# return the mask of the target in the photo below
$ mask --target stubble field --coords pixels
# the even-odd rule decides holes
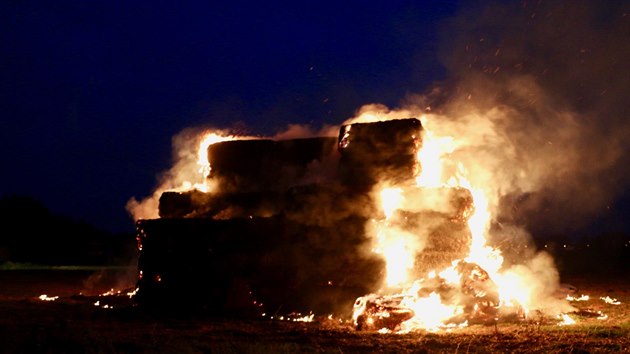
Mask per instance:
[[[116,296],[97,296],[112,287],[122,287],[121,277],[103,277],[101,272],[83,270],[17,271],[0,271],[0,350],[5,353],[122,353],[135,352],[168,353],[288,353],[319,352],[342,353],[371,352],[402,353],[486,353],[491,352],[532,353],[607,353],[630,352],[630,280],[624,277],[595,276],[562,280],[578,288],[576,295],[588,295],[590,300],[571,302],[579,311],[570,316],[578,322],[574,325],[560,326],[556,320],[532,317],[526,322],[477,325],[442,333],[419,332],[404,334],[381,334],[356,331],[350,321],[326,316],[315,316],[314,321],[309,323],[263,318],[229,318],[212,316],[199,312],[177,313],[145,310],[134,305],[133,300],[123,293]],[[60,297],[55,301],[43,301],[38,298],[42,294]],[[607,297],[617,300],[620,304],[610,304],[601,299]],[[606,319],[597,318],[599,312],[607,315]],[[104,303],[115,308],[103,308]]]

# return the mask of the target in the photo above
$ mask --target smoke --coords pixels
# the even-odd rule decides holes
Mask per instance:
[[[630,104],[626,98],[630,83],[624,73],[630,72],[630,48],[622,43],[630,43],[630,5],[624,2],[564,1],[541,1],[502,4],[494,3],[465,9],[447,25],[445,33],[449,35],[443,55],[450,79],[438,84],[426,94],[408,96],[400,109],[390,110],[382,105],[368,105],[361,108],[352,122],[422,116],[423,127],[437,135],[453,137],[457,145],[449,160],[462,162],[472,186],[483,186],[497,221],[523,225],[533,232],[543,234],[571,232],[585,225],[604,210],[628,184],[629,171],[625,168],[630,159],[624,141],[630,130]],[[450,166],[451,172],[458,166]]]
[[[306,124],[305,125],[295,124],[289,124],[285,130],[278,133],[274,135],[271,139],[276,140],[281,140],[294,139],[316,137],[337,137],[339,128],[338,126],[325,125],[317,130],[311,126]]]
[[[630,70],[630,33],[630,3],[618,1],[609,2],[585,1],[540,1],[533,3],[525,2],[490,3],[465,9],[445,27],[446,43],[442,55],[450,78],[437,84],[426,93],[408,95],[399,108],[391,109],[379,104],[364,105],[348,123],[365,122],[413,117],[421,118],[426,137],[445,138],[454,145],[443,156],[442,183],[455,176],[462,176],[485,195],[492,216],[491,241],[505,253],[507,262],[503,265],[501,277],[523,283],[521,303],[531,308],[541,308],[549,314],[571,310],[569,305],[557,298],[559,275],[550,256],[531,247],[529,233],[539,236],[576,232],[597,218],[629,184],[630,172],[626,167],[630,161],[625,141],[630,131],[630,102],[626,99],[630,86],[627,74]]]
[[[204,174],[200,172],[199,157],[199,153],[200,145],[209,131],[224,136],[228,136],[230,132],[218,130],[211,130],[200,128],[186,128],[177,134],[172,138],[173,164],[171,168],[158,176],[159,183],[151,195],[141,200],[132,197],[127,203],[126,208],[134,220],[158,218],[158,212],[159,200],[163,192],[168,191],[178,191],[189,190],[196,186],[200,188],[210,189],[212,186]]]
[[[181,192],[197,189],[207,193],[218,188],[218,182],[208,177],[209,167],[207,159],[207,149],[209,144],[225,140],[242,139],[264,139],[264,137],[234,135],[234,130],[211,129],[206,127],[189,127],[176,134],[172,139],[172,167],[158,176],[158,183],[151,195],[139,200],[132,196],[126,205],[126,209],[134,220],[159,218],[159,200],[163,193],[169,191]],[[289,124],[286,129],[279,132],[269,139],[282,140],[315,137],[336,137],[338,133],[338,126],[325,125],[318,129],[309,125]],[[303,183],[311,183],[331,180],[335,177],[337,161],[332,153],[330,157],[320,161],[313,161],[308,167]],[[214,135],[215,139],[205,139],[210,135]],[[242,126],[238,130],[247,131]]]
[[[442,86],[444,103],[438,107],[441,120],[447,120],[465,136],[476,136],[461,151],[472,167],[498,176],[488,176],[488,180],[497,186],[494,191],[500,205],[501,218],[526,225],[533,231],[550,233],[569,232],[587,223],[613,201],[623,188],[627,187],[629,174],[625,166],[629,158],[624,139],[630,131],[630,104],[626,98],[630,83],[624,73],[630,72],[630,48],[622,43],[630,43],[630,4],[622,1],[541,1],[506,4],[491,3],[484,7],[467,10],[454,19],[451,25],[455,35],[447,46],[453,49],[445,62],[454,80]]]
[[[622,1],[580,1],[490,2],[465,8],[445,26],[445,46],[441,55],[450,78],[437,84],[426,93],[409,95],[398,108],[391,109],[378,103],[364,106],[345,124],[414,117],[420,118],[426,133],[440,138],[447,137],[455,145],[446,154],[442,174],[443,183],[453,176],[461,175],[486,196],[494,225],[492,231],[495,241],[514,242],[520,246],[500,245],[503,251],[510,249],[502,276],[527,281],[528,298],[544,301],[526,304],[537,308],[544,304],[559,305],[554,311],[564,311],[563,303],[551,301],[559,276],[549,255],[521,248],[529,243],[528,231],[536,235],[574,232],[592,221],[628,186],[630,171],[626,167],[630,161],[625,139],[630,133],[630,102],[626,97],[630,89],[630,45],[630,4]],[[141,201],[131,198],[126,207],[136,219],[157,217],[158,200],[163,191],[176,190],[199,179],[197,160],[200,130],[189,129],[173,137],[174,167],[163,174],[153,195]],[[361,204],[332,187],[325,192],[301,193],[295,205],[314,207],[287,211],[287,217],[309,224],[327,227],[349,215],[368,215],[375,210],[370,199]],[[291,125],[273,138],[278,140],[317,136],[336,136],[337,127],[325,127],[319,132],[307,126]],[[338,161],[334,158],[310,165],[305,182],[334,181]],[[444,204],[445,194],[425,192],[424,204],[402,206],[402,209],[414,211],[430,208],[433,200],[438,201],[437,211],[451,213],[451,205]],[[419,253],[427,246],[430,230],[418,228],[412,245],[402,245]],[[394,226],[380,231],[414,237]],[[378,238],[378,228],[367,232]]]
[[[550,255],[541,251],[522,264],[512,266],[502,272],[500,279],[503,283],[505,288],[510,289],[509,284],[521,283],[527,285],[518,287],[519,292],[515,295],[519,297],[519,303],[529,309],[536,309],[547,315],[556,315],[561,313],[565,313],[576,310],[572,306],[565,301],[564,296],[558,296],[557,291],[560,277],[555,267],[554,262]]]

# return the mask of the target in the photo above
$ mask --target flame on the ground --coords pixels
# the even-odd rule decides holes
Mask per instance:
[[[567,314],[562,314],[558,316],[561,321],[558,324],[559,326],[572,325],[576,323],[576,321]]]
[[[129,298],[133,298],[137,293],[139,289],[137,288],[135,288],[135,289],[126,293],[126,294]]]
[[[567,295],[566,300],[571,301],[586,301],[590,300],[590,297],[588,295],[584,295],[584,294],[578,297],[576,297],[569,295]]]
[[[49,296],[45,294],[43,294],[38,297],[41,301],[55,301],[60,297],[58,296]]]
[[[601,297],[599,298],[605,302],[605,303],[613,305],[621,305],[621,302],[616,299],[617,298],[612,298],[608,296],[604,297]]]
[[[122,292],[119,290],[117,291],[113,288],[109,288],[111,289],[106,292],[99,295],[100,296],[111,296],[120,294]]]
[[[304,315],[300,313],[293,312],[285,316],[284,315],[278,316],[269,316],[269,319],[274,320],[286,321],[293,322],[304,322],[309,323],[314,321],[315,315],[314,313],[310,313],[309,315]],[[267,313],[262,313],[261,316],[263,317],[267,317]]]

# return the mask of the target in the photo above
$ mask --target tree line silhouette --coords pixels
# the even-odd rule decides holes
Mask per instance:
[[[7,195],[0,198],[0,264],[7,262],[40,264],[47,265],[97,265],[124,262],[134,252],[135,240],[132,234],[112,234],[97,228],[86,222],[53,213],[40,201],[32,197],[20,195]]]

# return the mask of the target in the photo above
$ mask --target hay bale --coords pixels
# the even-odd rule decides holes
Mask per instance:
[[[420,120],[413,118],[367,123],[358,123],[341,126],[338,142],[339,150],[341,154],[340,173],[343,183],[360,188],[368,188],[376,183],[381,182],[392,184],[407,184],[417,173],[419,168],[416,155],[421,143],[421,136],[422,126]]]
[[[179,192],[163,192],[161,196],[160,196],[158,209],[160,218],[177,218],[186,217],[199,208],[199,206],[207,203],[208,196],[207,194],[197,190],[191,190],[193,191]]]
[[[285,197],[283,193],[271,192],[216,193],[206,193],[196,190],[184,192],[164,192],[160,198],[159,205],[159,214],[161,218],[211,218],[220,219],[258,217],[266,217],[280,214],[284,208]]]
[[[379,257],[369,252],[369,241],[364,235],[364,219],[349,218],[331,227],[310,226],[290,221],[281,217],[222,220],[202,219],[165,219],[143,220],[138,223],[138,238],[140,247],[139,270],[142,275],[138,281],[138,302],[145,306],[187,307],[206,308],[220,312],[233,294],[235,282],[239,284],[238,289],[250,289],[255,298],[266,305],[268,313],[278,310],[326,313],[349,311],[356,297],[374,290],[380,281],[383,263]]]
[[[412,186],[414,187],[407,187],[402,189],[402,204],[399,209],[412,212],[436,212],[444,214],[449,218],[465,221],[473,214],[474,210],[473,197],[471,193],[468,189],[457,187],[443,187],[431,188]]]
[[[281,141],[263,140],[238,140],[222,142],[211,145],[208,149],[208,158],[211,168],[210,177],[216,179],[219,183],[219,190],[224,192],[275,191],[284,191],[292,185],[299,184],[301,179],[305,176],[309,163],[316,161],[321,161],[335,152],[336,138],[318,138],[294,139]]]
[[[333,226],[341,221],[350,217],[359,217],[367,219],[373,216],[377,211],[374,202],[369,193],[358,193],[336,184],[309,184],[290,188],[286,196],[286,207],[283,214],[290,220],[308,225],[319,226]]]

